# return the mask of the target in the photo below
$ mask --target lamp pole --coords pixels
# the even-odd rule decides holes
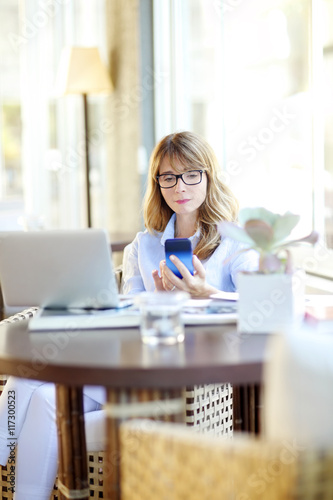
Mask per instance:
[[[89,151],[89,147],[88,124],[88,109],[87,94],[83,92],[84,114],[84,119],[85,151],[85,172],[86,194],[87,218],[87,224],[89,228],[92,227],[91,203],[90,180],[90,170]]]
[[[90,166],[89,143],[89,136],[88,103],[87,99],[89,94],[96,93],[111,93],[113,89],[112,81],[106,67],[102,61],[99,52],[98,47],[64,47],[60,60],[56,84],[57,93],[60,95],[71,94],[80,94],[83,98],[84,113],[85,167],[86,216],[88,228],[92,227],[92,204],[90,182]]]

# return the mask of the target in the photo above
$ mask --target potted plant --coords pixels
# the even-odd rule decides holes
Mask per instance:
[[[287,240],[291,232],[300,220],[300,216],[287,212],[282,215],[271,212],[264,208],[243,208],[239,214],[239,225],[229,222],[220,222],[219,227],[220,234],[245,243],[246,247],[241,251],[255,250],[259,253],[258,271],[250,273],[239,273],[237,286],[239,294],[238,313],[238,329],[242,332],[268,332],[284,329],[303,317],[304,311],[304,271],[293,269],[291,254],[288,248],[300,243],[306,243],[315,244],[319,238],[317,232],[313,231],[306,237],[295,240]]]

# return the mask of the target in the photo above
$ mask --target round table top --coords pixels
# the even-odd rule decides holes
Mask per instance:
[[[152,388],[181,387],[188,385],[229,382],[234,383],[257,383],[261,381],[263,365],[266,355],[267,336],[262,334],[237,334],[236,325],[186,326],[185,342],[172,346],[148,346],[141,342],[139,328],[84,330],[51,332],[28,332],[28,320],[0,325],[0,373],[12,375],[74,386],[91,385],[103,385],[107,387],[141,387]]]

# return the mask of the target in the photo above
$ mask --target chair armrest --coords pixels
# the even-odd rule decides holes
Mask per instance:
[[[188,498],[192,500],[207,499],[211,500],[244,499],[259,500],[270,499],[278,500],[332,498],[333,484],[333,450],[325,451],[318,451],[301,448],[294,442],[283,441],[277,442],[242,434],[235,437],[231,440],[217,439],[213,436],[194,432],[191,428],[172,423],[133,420],[122,424],[120,433],[122,464],[122,500],[148,500],[162,498],[167,488],[171,491],[173,500]]]

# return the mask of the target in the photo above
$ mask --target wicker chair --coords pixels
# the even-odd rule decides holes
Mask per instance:
[[[88,467],[89,475],[88,479],[89,483],[89,490],[90,498],[97,499],[106,498],[105,493],[105,479],[103,465],[105,458],[105,452],[101,451],[99,452],[87,453]],[[0,465],[0,500],[13,500],[13,494],[10,489],[10,477],[9,479],[10,472],[7,465],[3,467]],[[57,479],[50,497],[50,500],[58,500],[59,496],[57,484]]]
[[[226,500],[233,499],[270,500],[333,500],[333,450],[329,452],[305,449],[301,450],[292,442],[271,442],[249,435],[238,435],[232,440],[216,440],[211,436],[194,433],[190,428],[170,423],[133,420],[120,425],[120,442],[122,453],[121,500],[151,500],[172,498],[172,500]]]
[[[105,481],[103,465],[106,453],[102,450],[97,452],[88,452],[87,455],[89,478],[88,476],[90,498],[97,499],[106,498],[105,493]],[[7,464],[6,466],[0,466],[0,500],[13,500],[13,494],[10,488],[10,471]],[[11,323],[31,318],[39,308],[30,308],[23,311],[1,321],[0,323]],[[7,380],[7,375],[0,374],[0,397]],[[57,479],[49,500],[58,500],[58,496]]]
[[[247,499],[256,500],[333,500],[333,395],[332,391],[333,377],[333,365],[332,361],[333,343],[331,326],[327,325],[325,332],[303,326],[283,334],[270,336],[268,347],[268,362],[264,364],[263,377],[265,391],[264,434],[259,437],[238,435],[231,441],[214,439],[210,436],[194,434],[190,429],[160,422],[138,421],[123,423],[120,430],[120,445],[122,452],[122,500],[149,500],[153,498],[162,498],[201,500]]]

